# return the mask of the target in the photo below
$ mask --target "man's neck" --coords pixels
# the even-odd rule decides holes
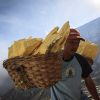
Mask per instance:
[[[71,60],[73,57],[73,55],[67,53],[63,53],[63,59],[66,60]]]

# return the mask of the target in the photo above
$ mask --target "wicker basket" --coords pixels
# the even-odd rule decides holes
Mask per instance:
[[[49,87],[55,84],[60,80],[61,76],[61,68],[62,60],[61,53],[48,53],[50,54],[42,55],[33,55],[29,56],[19,57],[12,58],[5,60],[3,64],[4,68],[6,68],[9,74],[14,82],[16,87],[24,89],[32,88],[33,87],[44,88]]]

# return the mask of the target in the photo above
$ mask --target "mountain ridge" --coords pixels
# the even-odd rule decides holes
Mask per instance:
[[[99,44],[100,47],[100,42],[97,41],[100,41],[100,17],[98,17],[98,18],[83,25],[77,28],[80,32],[83,37],[86,38],[86,39]]]

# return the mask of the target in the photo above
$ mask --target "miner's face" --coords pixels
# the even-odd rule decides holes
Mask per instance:
[[[80,41],[79,39],[75,39],[71,40],[67,40],[64,47],[64,51],[70,53],[68,54],[73,54],[77,51]]]

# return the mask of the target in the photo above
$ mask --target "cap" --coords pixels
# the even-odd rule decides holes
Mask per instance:
[[[79,31],[75,29],[71,28],[70,31],[69,36],[68,34],[67,40],[71,40],[78,39],[84,41],[85,41],[85,39],[81,37]]]

